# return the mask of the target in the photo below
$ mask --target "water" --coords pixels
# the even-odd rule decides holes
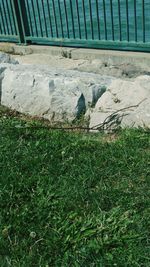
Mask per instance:
[[[35,37],[61,38],[78,39],[110,40],[117,41],[119,40],[124,41],[150,42],[150,0],[136,0],[136,6],[134,0],[97,0],[83,0],[44,0],[42,5],[42,0],[25,0],[27,13],[30,36]],[[11,31],[14,35],[15,29],[14,22],[12,16],[11,0],[4,1],[0,0],[0,34],[5,33],[10,34]],[[144,10],[142,4],[142,3],[144,3]]]
[[[73,38],[87,39],[118,40],[127,41],[125,40],[134,41],[143,41],[143,15],[142,0],[137,0],[135,5],[135,0],[120,0],[120,8],[118,4],[119,0],[112,0],[112,8],[111,10],[110,0],[101,0],[97,1],[95,0],[91,0],[91,6],[89,0],[77,0],[79,1],[73,0],[74,1],[66,0],[67,1],[61,0],[59,1],[60,7],[57,0],[53,1],[49,0],[49,8],[47,5],[47,1],[44,1],[44,9],[41,4],[39,0],[37,5],[35,0],[33,5],[31,4],[31,0],[28,0],[28,6],[30,6],[30,13],[29,11],[30,22],[29,22],[32,35],[43,36],[50,36],[62,38]],[[145,0],[144,14],[145,16],[144,23],[145,31],[145,40],[146,42],[150,41],[150,0]],[[44,19],[44,15],[46,19],[46,24],[45,26]],[[35,22],[37,25],[37,29],[36,31]],[[40,21],[42,21],[40,28]],[[66,11],[65,8],[65,4],[66,2]],[[135,14],[135,9],[136,11],[136,17]],[[34,12],[35,14],[35,20],[34,17]],[[68,29],[67,26],[67,21],[68,23]],[[127,2],[128,4],[128,9],[127,6]]]

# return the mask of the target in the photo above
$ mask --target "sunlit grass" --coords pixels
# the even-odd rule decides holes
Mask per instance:
[[[125,130],[111,137],[107,135],[94,134],[69,133],[61,131],[51,131],[47,129],[24,129],[19,127],[21,126],[39,123],[26,121],[19,118],[5,115],[1,111],[0,128],[0,266],[29,267],[81,266],[85,267],[126,266],[132,267],[137,266],[150,267],[150,188],[150,145],[150,138],[149,133],[143,130]]]

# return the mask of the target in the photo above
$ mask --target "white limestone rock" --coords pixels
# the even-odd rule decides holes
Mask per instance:
[[[0,53],[0,65],[2,63],[17,64],[18,64],[18,61],[14,59],[8,54],[1,52]]]
[[[1,103],[2,88],[2,81],[4,77],[4,71],[5,71],[7,67],[5,66],[8,64],[0,64],[0,105]]]
[[[88,109],[87,108],[94,105],[110,84],[113,78],[109,77],[99,77],[98,75],[86,73],[80,73],[76,71],[68,71],[64,72],[63,70],[50,69],[47,67],[42,67],[31,65],[10,65],[5,71],[2,83],[2,94],[1,101],[2,105],[9,107],[23,113],[35,116],[46,118],[52,121],[72,121],[77,118]]]
[[[140,76],[136,78],[132,81],[127,81],[119,79],[114,80],[108,89],[98,101],[95,107],[90,114],[90,127],[94,127],[97,125],[101,125],[105,123],[103,126],[105,130],[114,128],[123,127],[121,128],[130,127],[150,127],[150,76]]]

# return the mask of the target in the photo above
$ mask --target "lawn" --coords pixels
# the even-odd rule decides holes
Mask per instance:
[[[1,111],[0,116],[0,267],[105,267],[109,266],[126,267],[150,267],[150,130],[124,130],[114,135],[92,134],[77,132],[56,131],[42,127],[41,122],[33,121]]]

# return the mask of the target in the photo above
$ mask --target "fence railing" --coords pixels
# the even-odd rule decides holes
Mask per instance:
[[[57,45],[62,46],[85,47],[116,49],[131,50],[150,51],[150,0],[0,0],[0,41],[6,41],[22,43],[35,43]]]

